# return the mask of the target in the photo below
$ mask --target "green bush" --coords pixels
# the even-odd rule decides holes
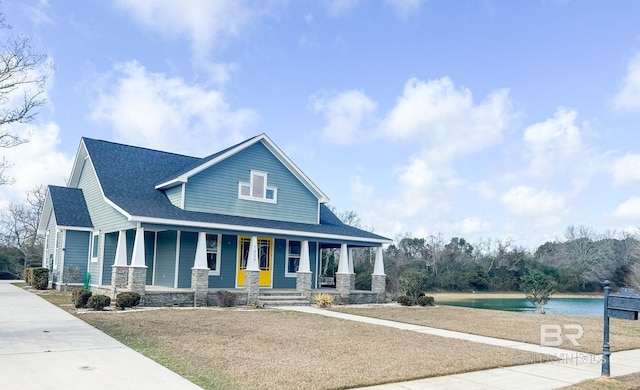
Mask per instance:
[[[225,290],[222,290],[217,292],[218,302],[218,306],[221,307],[231,307],[235,306],[236,302],[235,301],[235,296],[234,294],[230,292]]]
[[[410,297],[405,295],[404,295],[397,297],[397,302],[402,305],[405,306],[411,306],[415,303],[413,298]]]
[[[32,275],[31,286],[39,290],[46,290],[48,286],[48,282],[49,270],[43,267],[36,268],[31,268]]]
[[[111,298],[105,295],[100,294],[96,294],[98,295],[91,296],[88,301],[88,306],[98,311],[102,311],[105,307],[109,306],[111,302]]]
[[[23,270],[22,277],[26,284],[30,286],[32,285],[33,273],[33,269],[31,268],[26,268]]]
[[[88,301],[92,295],[91,291],[87,289],[83,289],[77,288],[72,290],[72,302],[76,308],[82,308],[86,306],[88,302]]]
[[[116,299],[116,307],[122,310],[126,308],[135,307],[140,303],[141,297],[139,293],[133,292],[122,292],[117,294]]]
[[[418,305],[423,306],[433,306],[434,304],[434,297],[430,296],[420,296],[417,300]]]

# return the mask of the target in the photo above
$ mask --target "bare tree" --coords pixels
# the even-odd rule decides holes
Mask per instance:
[[[12,148],[29,140],[11,130],[12,125],[31,122],[38,113],[38,108],[46,103],[44,90],[47,78],[53,68],[46,55],[36,54],[32,51],[29,39],[21,35],[13,35],[0,42],[0,148]],[[6,176],[5,171],[11,164],[3,157],[0,161],[0,185],[12,183],[12,179]],[[4,14],[0,13],[0,31],[9,31],[12,27],[6,23]]]

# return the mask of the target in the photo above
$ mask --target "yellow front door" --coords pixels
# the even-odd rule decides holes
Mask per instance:
[[[259,278],[259,285],[262,287],[271,287],[273,255],[273,239],[271,238],[258,237],[257,244],[258,262],[260,271]],[[247,236],[240,236],[238,244],[238,255],[237,278],[237,286],[244,286],[245,282],[245,271],[248,259],[251,237]]]

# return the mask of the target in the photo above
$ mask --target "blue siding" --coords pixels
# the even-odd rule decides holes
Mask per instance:
[[[177,207],[181,207],[182,195],[182,185],[180,185],[167,189],[164,191],[166,195],[169,199],[172,204]]]
[[[77,187],[83,189],[84,194],[91,219],[96,229],[104,231],[113,231],[125,228],[129,228],[135,225],[131,222],[127,221],[126,217],[105,202],[100,189],[98,181],[89,159],[85,159],[82,166],[81,175]]]
[[[296,277],[285,277],[286,263],[286,252],[287,250],[286,245],[287,241],[283,239],[276,239],[275,241],[273,265],[273,288],[296,288]]]
[[[317,284],[317,276],[316,269],[317,271],[318,258],[317,243],[315,242],[309,242],[310,256],[310,268],[312,272],[312,287],[316,286]]]
[[[237,236],[233,235],[222,235],[220,268],[220,276],[209,276],[209,288],[234,288],[236,280],[237,254]]]
[[[154,254],[155,242],[155,232],[151,232],[145,231],[145,265],[147,266],[146,281],[146,285],[152,285],[153,271],[154,270],[153,265]]]
[[[178,278],[178,288],[191,288],[191,280],[192,268],[194,264],[198,234],[194,232],[181,232],[180,243],[179,269]]]
[[[100,274],[102,269],[102,265],[101,260],[103,256],[104,235],[100,234],[98,237],[98,258],[95,262],[92,258],[89,264],[89,271],[88,271],[91,275],[91,280],[90,284],[95,286],[100,285],[101,280],[100,279]],[[93,238],[93,234],[91,234],[92,240]]]
[[[176,231],[164,231],[157,233],[156,267],[155,272],[155,285],[167,287],[174,287],[175,266],[176,254],[176,243],[177,235]]]
[[[115,257],[117,249],[118,235],[118,231],[113,233],[108,233],[104,235],[104,247],[103,262],[102,285],[110,285],[112,276],[112,267],[115,261]]]
[[[295,222],[317,224],[318,220],[318,199],[261,143],[257,143],[233,156],[228,158],[190,178],[186,185],[185,200],[185,209],[189,210]],[[238,182],[250,182],[250,173],[252,169],[268,173],[268,186],[277,187],[277,204],[242,199],[238,199]]]
[[[77,267],[78,271],[79,271],[77,277],[73,280],[68,281],[71,283],[80,283],[84,280],[84,276],[87,270],[87,266],[89,253],[89,248],[90,232],[69,230],[66,231],[64,264],[65,272],[68,266]]]

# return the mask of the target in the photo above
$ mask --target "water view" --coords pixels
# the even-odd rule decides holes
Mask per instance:
[[[479,298],[475,299],[446,300],[442,299],[436,300],[436,304],[496,310],[536,313],[538,310],[534,305],[524,298]],[[603,316],[603,298],[552,298],[545,307],[546,314],[572,315],[579,316]]]

